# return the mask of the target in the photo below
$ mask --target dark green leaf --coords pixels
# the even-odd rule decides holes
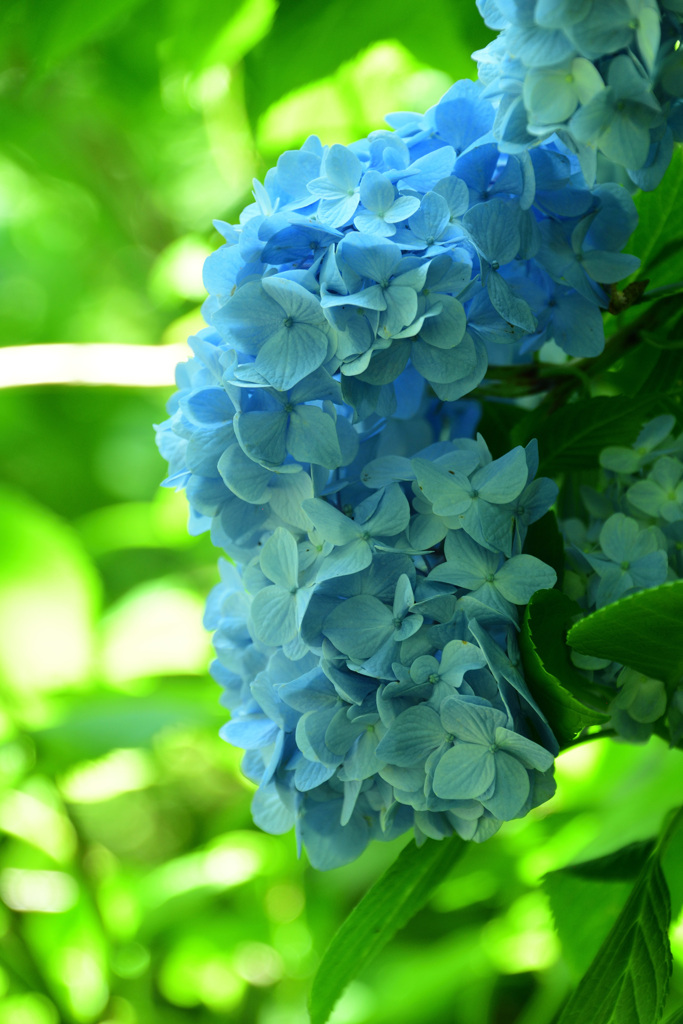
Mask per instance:
[[[578,878],[606,881],[623,881],[634,882],[654,848],[655,844],[654,840],[645,840],[632,843],[614,852],[595,859],[574,864],[551,874],[570,874]]]
[[[348,917],[334,937],[323,957],[314,980],[309,1003],[312,1024],[324,1024],[345,987],[381,950],[399,929],[403,927],[422,907],[435,887],[443,881],[451,867],[466,849],[466,844],[455,834],[449,839],[440,841],[428,840],[419,850],[414,842],[409,842],[394,863],[364,896]]]
[[[670,894],[672,909],[672,919],[676,920],[679,916],[683,905],[683,827],[679,827],[672,830],[671,836],[662,855],[662,867]]]
[[[678,258],[674,267],[669,259],[666,270],[666,283],[675,281],[680,277],[683,266],[680,255],[683,238],[683,151],[677,148],[664,178],[655,191],[639,193],[635,200],[639,216],[639,223],[626,249],[641,259],[640,277],[648,277],[655,266],[659,266],[669,253]]]
[[[524,546],[524,552],[540,559],[553,568],[557,574],[558,580],[558,586],[561,586],[564,574],[565,553],[564,542],[559,530],[556,514],[550,509],[547,513],[529,527]]]
[[[510,450],[510,435],[513,428],[527,415],[524,410],[506,401],[501,402],[490,399],[482,403],[482,415],[478,428],[485,438],[494,458],[502,457]]]
[[[548,897],[565,958],[580,977],[586,971],[625,904],[634,882],[654,847],[653,840],[630,845],[610,855],[548,873],[542,882]]]
[[[593,613],[574,625],[568,633],[567,641],[574,648],[584,654],[616,661],[673,686],[683,677],[683,646],[679,643],[672,643],[672,638],[679,636],[683,619],[683,580],[678,580],[628,596]]]
[[[629,396],[655,394],[679,395],[683,390],[683,352],[677,349],[659,350],[651,345],[639,345],[625,356],[618,364],[614,372],[609,375],[617,388]],[[676,408],[672,405],[669,411],[676,413]]]
[[[665,1024],[683,1024],[683,1007],[679,1007],[678,1009],[674,1011],[671,1015],[666,1018]]]
[[[601,691],[586,680],[572,664],[565,639],[568,630],[580,610],[579,606],[557,590],[544,590],[536,592],[527,606],[520,636],[520,648],[527,682],[534,696],[547,718],[561,745],[567,745],[584,727],[606,721],[606,716],[598,708],[605,707],[606,701]]]
[[[634,441],[643,423],[654,410],[661,411],[661,398],[649,395],[635,400],[619,396],[584,399],[568,405],[552,413],[551,428],[547,424],[547,411],[542,408],[512,431],[512,441],[517,444],[524,444],[537,433],[541,436],[540,451],[540,473],[552,476],[560,472],[589,468],[597,465],[600,451],[607,445],[629,445]]]
[[[671,913],[669,894],[661,869],[659,849],[650,856],[643,868],[625,906],[561,1015],[558,1024],[656,1024],[662,1014],[667,993],[672,964],[668,936]]]

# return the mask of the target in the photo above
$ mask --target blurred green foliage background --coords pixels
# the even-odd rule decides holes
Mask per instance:
[[[28,386],[0,391],[0,1016],[3,1024],[165,1024],[230,1021],[258,1024],[306,1024],[305,997],[321,951],[346,913],[403,844],[373,847],[356,863],[323,876],[296,859],[293,838],[261,835],[249,823],[250,786],[239,775],[239,755],[216,737],[224,716],[207,671],[211,647],[201,625],[203,600],[216,578],[216,555],[207,540],[187,537],[184,497],[158,489],[165,467],[153,444],[152,423],[163,419],[168,389],[76,386]],[[152,346],[182,341],[200,325],[201,261],[220,241],[211,218],[234,220],[250,197],[251,179],[314,132],[326,143],[350,141],[379,126],[388,110],[427,108],[457,78],[474,76],[470,53],[489,39],[473,2],[386,0],[229,0],[217,6],[173,0],[56,1],[49,5],[7,0],[0,15],[0,237],[2,345],[110,342]],[[335,1024],[547,1024],[590,958],[627,896],[624,882],[550,886],[554,912],[572,906],[574,922],[555,933],[543,873],[654,834],[667,809],[680,802],[682,756],[656,739],[644,749],[591,743],[559,758],[559,796],[466,856],[427,907],[349,991],[334,1015]],[[672,999],[683,998],[683,980],[677,975]],[[673,936],[679,955],[683,949],[683,928]]]

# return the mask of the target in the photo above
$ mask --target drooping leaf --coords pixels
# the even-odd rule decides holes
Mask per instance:
[[[455,834],[450,839],[439,841],[429,840],[419,849],[413,841],[408,844],[394,863],[364,896],[340,928],[324,954],[313,983],[309,1004],[312,1024],[325,1024],[338,998],[355,975],[376,956],[399,929],[403,927],[424,905],[431,893],[466,849],[466,844]]]
[[[632,844],[614,853],[594,860],[571,865],[548,873],[543,880],[543,887],[547,894],[565,958],[579,977],[585,972],[623,908],[633,884],[654,846],[652,840]]]
[[[567,1004],[557,1024],[657,1024],[663,1012],[672,966],[668,935],[671,913],[669,894],[660,864],[660,846],[645,863],[627,902],[588,970]]]
[[[567,642],[581,653],[618,662],[673,686],[683,677],[683,647],[678,643],[672,643],[672,638],[680,635],[683,618],[683,581],[679,580],[638,592],[600,609],[575,624],[568,633]]]
[[[546,590],[535,593],[527,606],[520,636],[520,646],[526,679],[534,696],[547,718],[561,745],[566,745],[585,727],[605,721],[607,717],[603,712],[607,702],[599,689],[591,685],[572,665],[565,639],[568,630],[580,610],[577,604],[557,590]]]

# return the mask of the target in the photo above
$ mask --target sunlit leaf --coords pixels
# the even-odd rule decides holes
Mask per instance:
[[[558,1024],[657,1024],[664,1007],[672,965],[668,936],[671,912],[669,895],[657,850],[647,860],[625,906],[586,973],[564,1009]]]
[[[203,672],[210,658],[209,638],[202,627],[203,603],[198,596],[175,580],[159,580],[132,589],[108,613],[103,622],[102,666],[105,678],[116,684],[146,676]]]
[[[93,652],[92,633],[94,614],[99,602],[99,581],[95,570],[70,527],[51,512],[19,492],[3,487],[0,491],[0,646],[0,672],[20,696],[29,691],[34,693],[82,683],[89,670]]]
[[[325,1024],[336,1002],[348,984],[381,950],[399,929],[403,927],[422,907],[435,887],[444,880],[447,873],[466,848],[465,843],[455,834],[451,839],[439,841],[429,840],[419,850],[413,841],[405,847],[395,862],[364,896],[338,931],[324,955],[313,983],[309,1002],[312,1024]]]
[[[633,844],[614,853],[593,861],[581,862],[549,873],[544,877],[543,886],[549,898],[555,924],[561,941],[565,957],[580,977],[585,972],[624,906],[633,884],[654,846],[652,840]]]

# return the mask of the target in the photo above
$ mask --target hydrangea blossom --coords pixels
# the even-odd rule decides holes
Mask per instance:
[[[391,114],[390,127],[349,146],[324,146],[315,138],[280,157],[236,225],[215,222],[226,241],[204,264],[206,329],[190,340],[194,356],[177,371],[178,388],[157,438],[170,469],[166,485],[186,488],[193,534],[206,530],[228,557],[207,607],[206,625],[215,632],[216,659],[212,668],[231,716],[221,735],[246,751],[242,770],[258,786],[252,806],[255,823],[274,834],[294,827],[314,866],[331,868],[357,857],[371,838],[390,839],[412,828],[419,841],[454,833],[479,842],[552,795],[556,739],[523,680],[517,643],[520,610],[536,590],[555,586],[555,571],[524,550],[527,529],[553,505],[558,488],[538,472],[536,441],[494,459],[480,434],[473,440],[479,406],[462,400],[483,380],[490,362],[524,362],[550,338],[572,355],[597,355],[604,343],[600,310],[608,301],[606,286],[633,272],[639,261],[620,253],[636,221],[633,202],[621,185],[587,186],[572,148],[553,138],[529,152],[503,152],[491,141],[496,111],[479,84],[461,81],[425,114]],[[652,568],[636,542],[632,573],[609,587],[638,586]],[[661,472],[653,484],[669,487],[672,476]]]
[[[567,546],[568,570],[565,576],[565,589],[588,612],[641,590],[683,577],[682,545],[683,535],[683,435],[673,436],[675,421],[672,415],[662,415],[645,424],[632,447],[614,446],[604,449],[599,458],[605,474],[605,488],[599,493],[585,488],[584,502],[591,518],[588,525],[577,519],[566,520],[563,525]],[[577,666],[592,675],[593,680],[617,692],[611,702],[612,726],[629,740],[640,743],[652,734],[654,722],[663,720],[681,702],[679,689],[668,696],[663,682],[647,677],[633,669],[571,652]]]
[[[411,456],[380,456],[365,464],[363,485],[347,470],[338,472],[333,490],[301,501],[298,521],[264,531],[238,567],[223,563],[223,580],[211,595],[205,624],[216,631],[217,660],[212,667],[232,716],[222,735],[245,750],[244,771],[259,786],[252,806],[256,823],[272,833],[294,827],[314,866],[327,869],[356,857],[370,838],[390,839],[412,827],[418,837],[458,834],[481,842],[505,821],[523,814],[553,793],[551,770],[557,743],[521,676],[516,636],[520,608],[536,589],[555,585],[555,571],[534,557],[521,552],[527,527],[515,515],[515,499],[531,486],[537,463],[535,443],[494,461],[480,437],[433,444]],[[433,480],[424,488],[425,467],[448,474],[455,465],[460,487],[470,492],[482,481],[481,524],[461,502],[443,501]],[[440,521],[443,539],[416,549],[413,538],[422,518]],[[543,515],[556,492],[548,480],[545,500],[536,504],[533,517]]]
[[[609,304],[606,287],[635,271],[639,261],[621,252],[635,224],[635,210],[626,190],[619,186],[587,187],[574,154],[554,138],[532,153],[503,153],[490,141],[495,109],[475,82],[459,82],[426,115],[398,114],[387,118],[396,131],[376,131],[353,145],[324,147],[313,137],[298,151],[286,152],[254,192],[255,202],[244,210],[236,227],[217,222],[227,241],[205,264],[205,283],[210,295],[203,312],[220,339],[222,379],[233,387],[270,389],[261,400],[267,408],[274,393],[304,387],[309,404],[321,399],[306,381],[326,374],[338,379],[344,404],[360,419],[372,411],[384,416],[395,408],[403,374],[422,379],[445,401],[455,401],[482,381],[489,359],[502,348],[511,351],[505,362],[525,358],[552,337],[572,355],[597,355],[604,343],[599,310]],[[569,326],[578,312],[583,329]]]
[[[639,188],[652,189],[658,184],[671,159],[674,141],[682,140],[683,83],[680,44],[682,32],[680,3],[662,0],[584,0],[580,2],[551,2],[547,0],[477,0],[477,5],[487,24],[500,33],[485,49],[473,55],[479,62],[479,76],[497,107],[492,132],[502,151],[518,153],[556,135],[579,156],[586,181],[614,181],[625,173]]]

